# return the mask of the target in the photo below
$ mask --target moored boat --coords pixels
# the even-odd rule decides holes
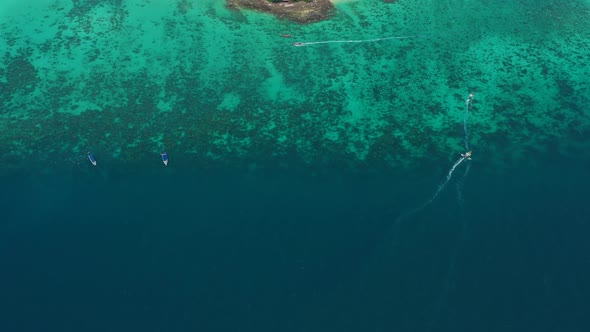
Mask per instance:
[[[87,152],[87,157],[91,163],[92,165],[96,166],[97,164],[97,162],[93,154],[89,152]]]
[[[161,153],[161,157],[164,164],[166,167],[168,164],[168,157],[166,152],[162,152],[164,153]]]

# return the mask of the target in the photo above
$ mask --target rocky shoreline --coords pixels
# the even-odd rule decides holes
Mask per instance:
[[[300,23],[312,23],[327,19],[329,17],[329,13],[333,8],[333,3],[329,0],[315,0],[308,2],[302,0],[295,2],[293,0],[289,0],[282,2],[272,3],[267,0],[226,0],[228,8],[239,9],[243,8],[272,13],[273,15]]]

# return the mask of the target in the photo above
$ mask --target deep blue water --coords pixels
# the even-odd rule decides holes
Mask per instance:
[[[494,170],[475,163],[464,184],[464,209],[457,204],[455,177],[434,203],[396,227],[391,226],[398,215],[426,200],[444,176],[445,169],[423,174],[350,173],[336,168],[317,174],[305,169],[258,170],[253,172],[231,169],[208,170],[163,168],[161,174],[148,173],[120,174],[92,169],[81,172],[37,175],[33,172],[3,178],[0,185],[3,210],[0,226],[0,331],[587,331],[590,314],[590,242],[587,164],[574,161],[539,162],[537,168],[515,166],[510,170]]]

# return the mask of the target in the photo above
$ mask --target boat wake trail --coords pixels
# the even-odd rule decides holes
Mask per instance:
[[[331,40],[325,41],[303,42],[294,42],[293,45],[296,46],[308,46],[321,44],[342,43],[367,43],[383,41],[389,40],[400,39],[410,39],[417,38],[426,37],[426,35],[410,35],[406,36],[398,36],[379,38],[370,39],[352,40]]]
[[[455,170],[460,164],[467,160],[471,160],[472,151],[470,150],[469,141],[469,132],[467,127],[467,123],[469,112],[473,102],[474,94],[470,93],[469,97],[465,102],[465,107],[463,123],[464,137],[464,145],[466,152],[462,154],[460,158],[451,166],[444,181],[440,184],[435,192],[431,197],[431,198],[419,206],[401,215],[395,220],[394,225],[415,214],[421,211],[433,202],[444,189],[449,181],[450,181]],[[469,164],[458,186],[458,197],[461,208],[463,204],[462,185],[469,171]]]

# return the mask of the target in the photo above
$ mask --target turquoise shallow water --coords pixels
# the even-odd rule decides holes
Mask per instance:
[[[404,1],[396,4],[356,1],[339,3],[330,20],[304,27],[261,14],[227,10],[221,1],[180,2],[170,1],[69,1],[3,2],[1,13],[2,84],[1,141],[5,172],[27,163],[47,163],[47,155],[75,162],[88,147],[110,162],[123,163],[147,158],[165,148],[200,168],[213,161],[250,164],[264,160],[277,164],[288,154],[313,164],[335,159],[352,167],[365,163],[410,168],[432,159],[448,162],[461,150],[464,101],[470,92],[475,92],[471,141],[484,163],[510,163],[526,161],[534,151],[571,155],[585,150],[588,131],[589,69],[585,64],[589,50],[588,2],[528,1],[494,3],[475,1]],[[398,36],[419,36],[411,39],[393,39],[363,43],[332,43],[293,47],[290,43],[388,38]],[[291,33],[292,39],[279,38],[280,33]]]
[[[399,0],[393,5],[375,1],[341,1],[328,21],[302,26],[259,13],[228,10],[221,1],[119,0],[4,0],[0,5],[0,262],[0,330],[17,331],[588,331],[590,265],[588,196],[590,73],[590,2],[580,1]],[[158,154],[166,149],[171,164],[164,168]],[[95,168],[85,158],[90,149],[99,161]],[[473,161],[459,155],[473,148]]]

